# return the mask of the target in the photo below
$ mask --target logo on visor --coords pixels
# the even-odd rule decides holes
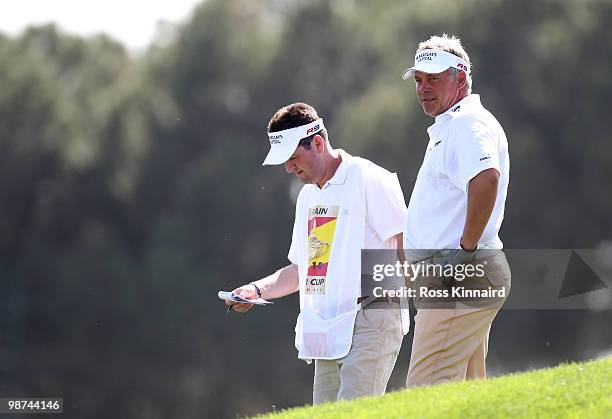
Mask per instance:
[[[270,144],[272,145],[281,143],[280,139],[281,139],[284,137],[280,134],[276,135],[270,135],[269,138]]]
[[[432,61],[435,56],[436,58],[437,54],[438,53],[432,52],[428,52],[426,53],[422,53],[418,55],[415,57],[415,61],[418,63],[422,61]]]
[[[467,66],[463,65],[465,64],[459,63],[457,64],[457,68],[458,68],[462,70],[467,72]]]
[[[315,125],[317,126],[308,129],[306,133],[306,137],[307,136],[310,134],[315,132],[319,129],[320,125]]]

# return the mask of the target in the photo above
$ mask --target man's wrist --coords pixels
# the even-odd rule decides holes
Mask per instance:
[[[465,252],[472,253],[476,251],[478,245],[476,244],[472,247],[465,246],[462,239],[461,239],[460,244],[461,249],[465,251]]]

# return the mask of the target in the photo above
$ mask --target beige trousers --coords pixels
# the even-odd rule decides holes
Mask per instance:
[[[403,337],[400,308],[398,303],[373,303],[358,312],[356,316],[351,347],[349,352],[345,357],[335,360],[315,360],[315,367],[313,391],[313,404],[317,405],[325,402],[346,399],[351,399],[363,396],[377,396],[385,393],[386,387],[399,353]]]
[[[411,359],[406,383],[407,387],[438,384],[444,382],[486,378],[486,359],[488,347],[488,339],[491,325],[505,298],[500,298],[484,301],[457,302],[437,305],[415,298],[417,310]],[[467,278],[460,285],[467,289],[490,289],[498,290],[504,287],[506,298],[509,292],[511,280],[510,270],[504,254],[500,251],[495,257],[487,259],[484,278]],[[424,286],[431,288],[444,288],[438,278],[426,278],[422,280],[416,279],[417,287]]]

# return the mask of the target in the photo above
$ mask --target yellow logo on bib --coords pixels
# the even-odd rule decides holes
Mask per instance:
[[[308,226],[308,266],[305,291],[308,294],[325,294],[325,284],[329,262],[339,209],[339,206],[317,206],[309,209]]]

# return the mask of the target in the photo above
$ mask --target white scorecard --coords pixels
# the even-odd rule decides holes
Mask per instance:
[[[273,304],[273,302],[268,301],[261,298],[253,299],[246,299],[241,297],[237,295],[232,292],[224,291],[218,291],[218,297],[222,300],[230,301],[238,303],[246,303],[258,305],[262,305]]]

